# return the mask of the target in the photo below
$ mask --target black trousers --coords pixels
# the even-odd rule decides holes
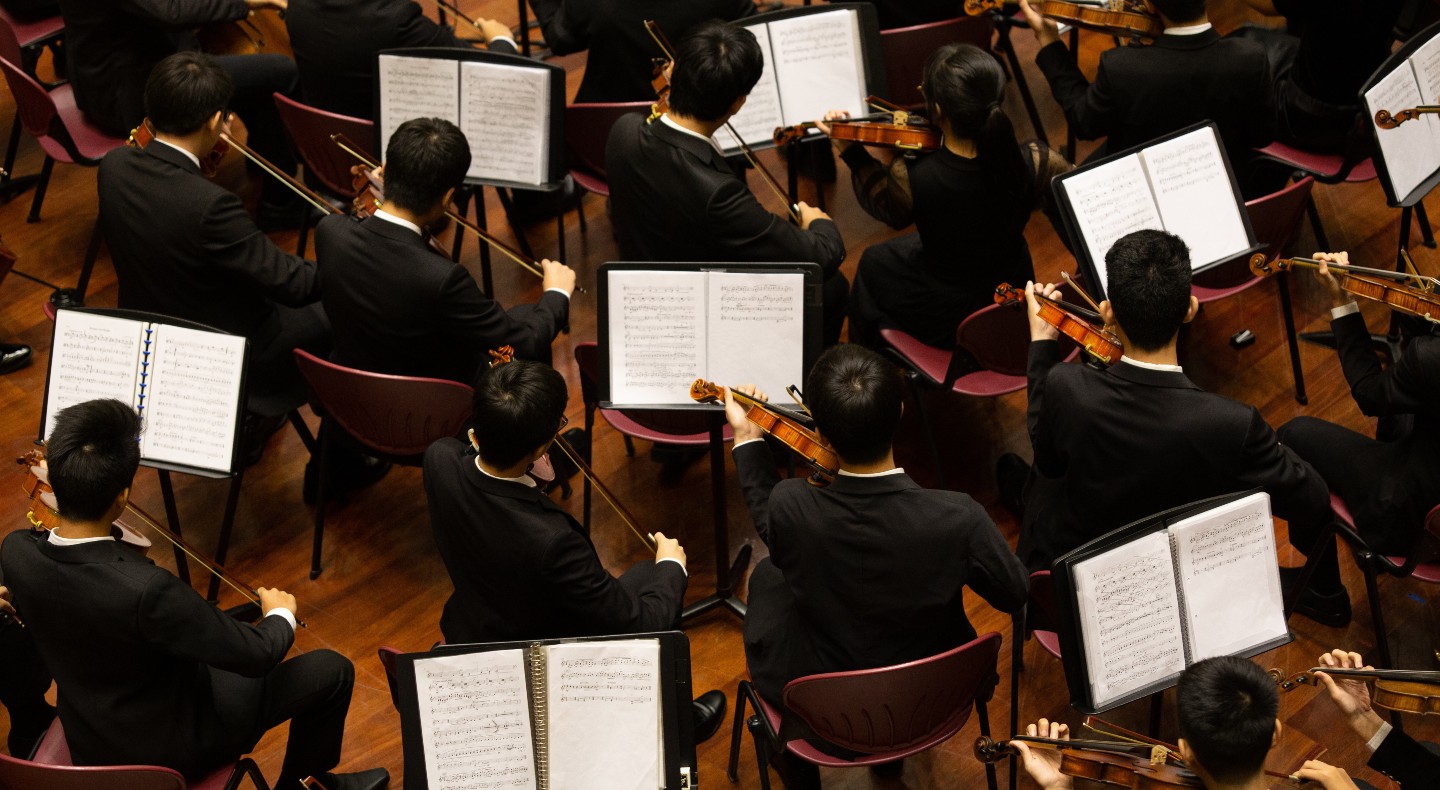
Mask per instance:
[[[320,302],[316,302],[299,308],[277,307],[277,323],[269,327],[265,337],[251,337],[247,410],[263,416],[282,415],[306,402],[308,397],[307,390],[294,359],[293,350],[299,347],[325,360],[333,346],[331,326]]]
[[[8,748],[11,755],[22,758],[28,757],[41,736],[49,726],[55,715],[55,710],[44,698],[53,680],[35,649],[34,642],[27,630],[11,621],[0,627],[0,703],[6,708],[9,718]]]

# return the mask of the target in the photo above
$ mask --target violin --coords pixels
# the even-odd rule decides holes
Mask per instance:
[[[1123,341],[1098,323],[1101,319],[1098,313],[1076,305],[1042,295],[1037,292],[1038,316],[1075,342],[1096,362],[1107,366],[1116,363],[1124,352]],[[1025,292],[1003,282],[995,289],[994,298],[995,304],[1008,305],[1022,303],[1025,298]]]
[[[924,118],[872,96],[866,100],[871,104],[883,107],[884,111],[874,118],[856,119],[838,119],[825,122],[829,127],[831,139],[855,142],[869,146],[889,147],[910,151],[933,151],[944,145],[940,129],[927,122]],[[818,123],[812,121],[775,129],[772,138],[776,146],[783,146],[803,138],[808,130],[818,128]]]
[[[796,418],[785,414],[769,404],[732,388],[730,392],[736,401],[747,407],[747,419],[800,455],[816,472],[808,480],[813,486],[822,487],[837,475],[839,470],[839,456],[823,442],[816,432],[800,423]],[[720,387],[703,379],[698,379],[691,385],[690,398],[699,403],[724,403],[724,394]]]
[[[1030,5],[1043,16],[1072,25],[1132,40],[1157,38],[1164,33],[1163,21],[1137,0],[1108,0],[1101,6],[1053,0],[1038,0]],[[965,0],[965,10],[968,15],[974,16],[990,11],[1000,11],[1005,5],[1014,5],[1013,0]]]
[[[56,499],[49,481],[48,473],[43,454],[37,450],[33,450],[16,459],[17,464],[27,467],[25,481],[21,488],[29,499],[27,517],[34,531],[50,531],[61,525]],[[112,526],[112,533],[120,544],[138,551],[142,556],[146,555],[153,544],[143,535],[117,520]]]
[[[1430,671],[1355,669],[1332,668],[1320,666],[1287,677],[1280,669],[1272,669],[1268,672],[1283,692],[1289,692],[1302,685],[1318,686],[1320,682],[1314,673],[1323,672],[1333,677],[1343,677],[1364,679],[1372,682],[1371,701],[1373,705],[1393,711],[1423,715],[1440,714],[1440,672]]]
[[[1440,105],[1423,105],[1400,110],[1393,113],[1384,109],[1377,111],[1374,117],[1374,121],[1377,127],[1386,130],[1393,129],[1407,121],[1414,120],[1425,114],[1431,114],[1440,113]]]
[[[1421,275],[1358,266],[1329,263],[1328,268],[1333,271],[1343,290],[1356,296],[1380,302],[1402,312],[1422,318],[1433,324],[1440,324],[1440,296],[1437,292],[1440,279]],[[1318,269],[1320,262],[1309,258],[1281,258],[1272,262],[1262,253],[1257,253],[1249,259],[1250,270],[1257,276],[1264,277],[1299,267]]]
[[[1136,790],[1167,790],[1171,788],[1187,788],[1204,787],[1199,777],[1184,767],[1171,751],[1160,745],[1104,741],[1064,740],[1018,735],[1008,740],[996,741],[984,736],[977,739],[973,748],[976,758],[985,763],[995,763],[1017,752],[1012,743],[1019,741],[1052,747],[1063,751],[1059,771],[1064,775]]]
[[[205,156],[200,158],[200,165],[203,175],[208,178],[214,178],[221,164],[230,151],[230,145],[226,137],[222,136]],[[127,146],[143,150],[148,147],[155,137],[154,128],[148,118],[144,118],[139,126],[132,129],[127,139]]]

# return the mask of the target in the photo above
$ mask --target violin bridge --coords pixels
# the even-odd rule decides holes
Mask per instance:
[[[904,110],[896,110],[893,115],[893,123],[898,126],[904,126],[908,124],[910,119],[910,114]]]
[[[1159,745],[1155,745],[1151,747],[1150,760],[1151,766],[1158,766],[1166,763],[1169,751],[1163,746]]]

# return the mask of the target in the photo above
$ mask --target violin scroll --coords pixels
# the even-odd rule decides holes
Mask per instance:
[[[987,736],[981,736],[976,739],[973,748],[975,757],[979,762],[987,764],[994,764],[1004,759],[1014,752],[1014,748],[1010,745],[1009,741],[996,741]]]

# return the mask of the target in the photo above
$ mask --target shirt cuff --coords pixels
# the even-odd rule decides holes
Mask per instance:
[[[1366,744],[1367,750],[1371,753],[1376,752],[1393,728],[1390,722],[1382,722],[1381,726]]]
[[[514,39],[508,36],[496,36],[486,43],[487,48],[491,47],[494,43],[502,41],[507,42],[512,48],[519,49]]]
[[[673,562],[680,565],[682,572],[688,577],[688,571],[683,563],[678,558],[670,557],[665,557],[657,560],[656,564],[664,562]]]
[[[563,288],[557,287],[548,288],[545,292],[553,292],[558,293],[562,295],[568,299],[571,297],[571,293]]]
[[[764,440],[763,436],[749,439],[735,443],[732,448],[732,454],[741,447],[745,445]]]
[[[1345,316],[1360,312],[1357,300],[1353,300],[1348,303],[1331,309],[1331,320],[1337,320]]]
[[[274,615],[282,618],[289,624],[293,633],[297,625],[295,616],[292,611],[287,608],[281,607],[277,607],[265,613],[266,617]]]

